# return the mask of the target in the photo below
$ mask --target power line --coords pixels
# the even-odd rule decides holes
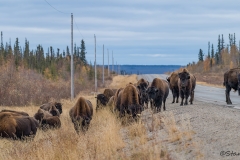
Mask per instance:
[[[86,39],[84,37],[81,33],[76,22],[75,23],[75,19],[74,18],[74,22],[77,28],[83,39]]]
[[[47,4],[57,11],[64,14],[71,14],[69,13],[63,12],[59,10],[54,7],[48,2],[45,0],[44,0]]]

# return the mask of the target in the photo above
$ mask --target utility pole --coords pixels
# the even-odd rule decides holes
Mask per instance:
[[[96,60],[96,37],[94,33],[95,45],[95,63],[94,61],[95,67],[95,92],[97,92],[97,73]]]
[[[113,64],[114,65],[113,52],[112,50],[112,75],[114,70]]]
[[[108,78],[110,75],[109,62],[109,49],[108,52]]]
[[[103,46],[103,87],[104,85],[104,44]]]
[[[74,98],[74,73],[73,68],[74,70],[73,65],[73,15],[71,12],[71,100],[75,99]]]
[[[118,72],[117,61],[116,62],[116,74],[118,74]]]

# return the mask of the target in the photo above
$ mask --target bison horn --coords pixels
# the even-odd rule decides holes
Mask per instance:
[[[137,114],[137,117],[140,117],[141,115],[142,114]]]

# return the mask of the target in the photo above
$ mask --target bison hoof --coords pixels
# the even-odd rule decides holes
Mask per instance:
[[[183,103],[181,103],[180,106],[183,106]]]

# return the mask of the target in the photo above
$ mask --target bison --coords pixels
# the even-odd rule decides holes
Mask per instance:
[[[170,90],[172,91],[173,99],[172,103],[175,103],[175,97],[176,99],[176,103],[178,103],[179,97],[179,90],[178,81],[179,77],[177,72],[172,72],[170,76],[171,77],[167,77],[167,81],[169,82]]]
[[[9,112],[16,115],[29,116],[29,114],[25,112],[16,111],[4,109],[5,110],[0,111],[3,112]]]
[[[52,112],[53,114],[60,114],[58,115],[62,114],[62,104],[57,102],[51,102],[44,104],[40,106],[40,108],[45,110],[48,111],[52,110]],[[58,110],[59,113],[57,113],[57,111],[53,111],[54,110],[58,109],[56,110]],[[56,115],[52,115],[54,116]]]
[[[109,89],[105,89],[103,93],[104,94],[98,94],[97,97],[95,97],[97,100],[96,105],[97,103],[96,110],[100,109],[100,106],[106,106],[109,100],[113,95],[114,97],[114,91],[116,90]]]
[[[82,131],[86,131],[88,128],[92,119],[93,114],[93,110],[92,103],[88,100],[82,97],[79,97],[79,98],[74,106],[70,109],[69,114],[72,121],[74,125],[74,127],[77,133],[79,133],[79,130],[81,127]]]
[[[121,96],[121,95],[123,88],[119,88],[116,92],[114,96],[114,107],[113,111],[116,112],[117,110],[120,111]]]
[[[185,99],[184,105],[188,105],[188,99],[189,95],[191,97],[189,101],[191,105],[193,103],[194,95],[194,91],[196,84],[196,79],[194,75],[189,73],[187,69],[184,68],[182,71],[183,72],[178,73],[179,78],[178,81],[179,92],[181,99],[180,107],[181,106],[183,105],[184,97]]]
[[[165,112],[166,108],[165,103],[169,93],[169,87],[167,81],[157,78],[155,78],[148,89],[147,90],[148,95],[151,103],[151,107],[154,111],[161,112],[161,107],[163,102],[163,108]],[[154,105],[154,109],[153,107]]]
[[[61,122],[59,117],[57,116],[50,116],[52,117],[47,117],[42,119],[41,125],[43,130],[45,130],[49,128],[51,129],[60,128],[61,126]]]
[[[133,84],[129,84],[120,92],[122,92],[120,98],[120,105],[118,109],[119,109],[120,113],[120,117],[123,117],[125,114],[126,113],[133,117],[134,119],[138,119],[136,118],[140,117],[141,113],[143,110],[142,104],[141,106],[140,104],[139,95],[137,90],[135,86]]]
[[[33,137],[36,135],[37,129],[39,126],[38,122],[33,117],[25,116],[11,112],[0,112],[0,136],[2,137],[16,139],[25,139],[25,137],[29,136]]]
[[[140,104],[142,104],[142,105],[147,107],[144,108],[148,108],[148,104],[149,100],[148,95],[146,92],[147,89],[149,85],[149,82],[142,78],[139,80],[138,81],[136,85],[139,91],[140,97]]]
[[[55,128],[60,128],[61,126],[61,122],[59,117],[58,116],[54,116],[48,111],[44,110],[40,108],[36,114],[35,112],[34,118],[39,122],[41,127],[43,130]]]
[[[224,80],[223,84],[226,88],[225,92],[226,96],[226,103],[228,104],[232,104],[230,97],[230,93],[231,89],[238,90],[238,94],[240,95],[240,68],[233,68],[235,69],[231,69],[224,73]]]

